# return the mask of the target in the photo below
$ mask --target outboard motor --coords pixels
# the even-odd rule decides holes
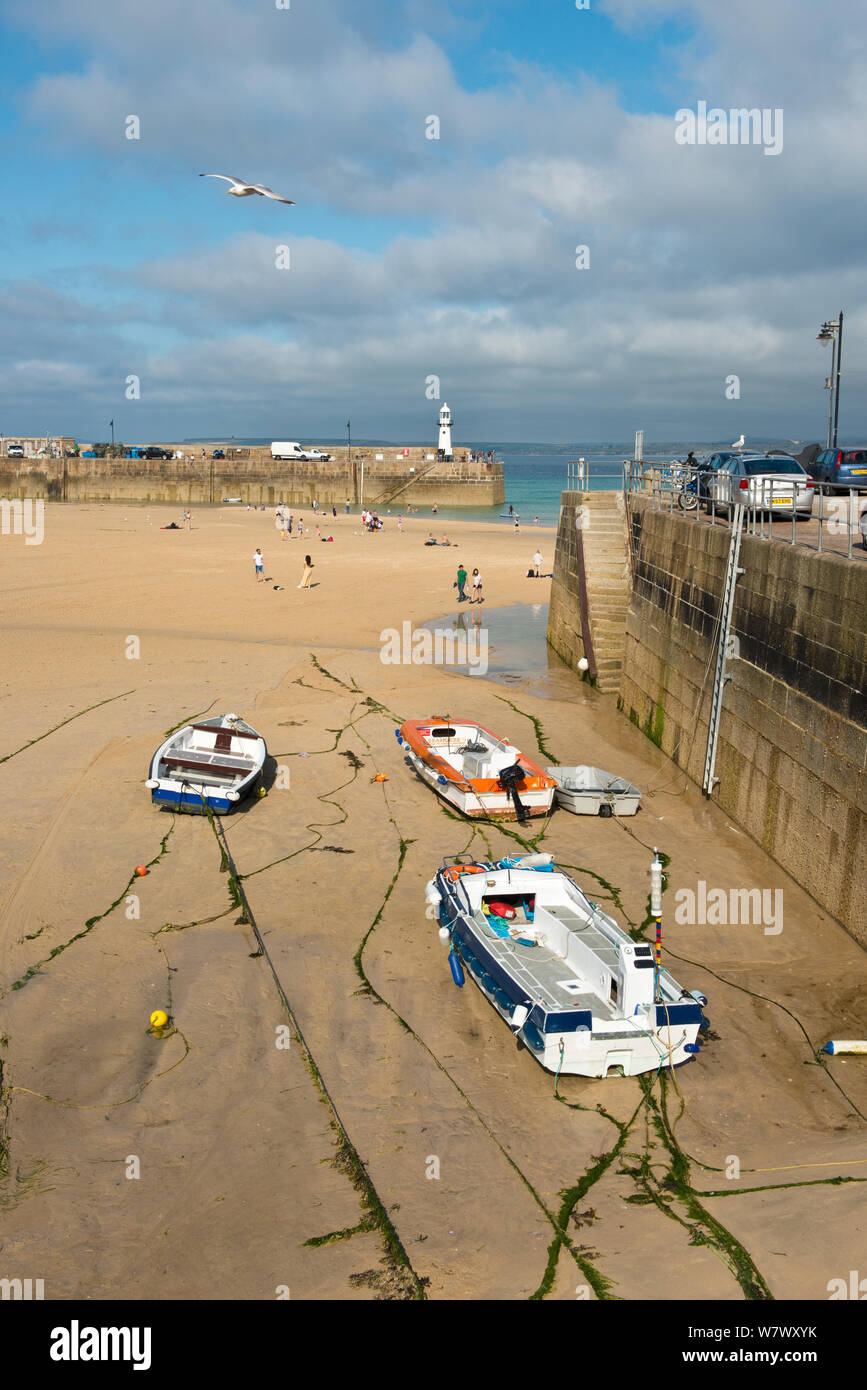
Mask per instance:
[[[526,772],[518,762],[503,769],[499,774],[498,783],[501,788],[509,794],[515,807],[518,821],[522,823],[529,819],[529,813],[523,806],[518,795],[517,786],[525,780]]]

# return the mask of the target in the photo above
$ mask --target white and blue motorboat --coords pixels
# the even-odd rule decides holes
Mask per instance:
[[[265,741],[258,732],[235,713],[186,725],[169,735],[153,757],[146,786],[151,790],[153,804],[161,808],[204,813],[208,810],[217,815],[229,814],[258,787],[262,779],[267,752]]]
[[[591,1077],[630,1076],[686,1063],[699,1051],[698,1034],[704,1024],[705,995],[683,989],[663,967],[657,970],[652,946],[632,939],[564,873],[555,869],[551,855],[530,855],[486,864],[461,856],[446,859],[426,890],[427,903],[437,909],[442,940],[451,944],[450,963],[455,984],[463,985],[465,968],[512,1031],[547,1071]]]

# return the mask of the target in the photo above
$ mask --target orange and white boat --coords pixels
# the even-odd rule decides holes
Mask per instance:
[[[434,719],[406,721],[395,733],[411,764],[422,779],[446,801],[467,816],[520,821],[550,813],[557,784],[542,769],[510,742],[473,721]]]

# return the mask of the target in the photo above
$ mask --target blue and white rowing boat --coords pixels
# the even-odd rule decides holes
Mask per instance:
[[[554,868],[551,855],[532,855],[490,863],[468,861],[466,856],[447,859],[427,888],[427,904],[437,907],[441,938],[451,943],[450,963],[456,984],[463,985],[465,966],[489,1001],[546,1070],[589,1077],[630,1076],[688,1062],[699,1051],[698,1034],[704,1023],[705,996],[683,989],[664,968],[657,970],[651,945],[634,941],[564,873]]]
[[[166,809],[205,812],[208,808],[216,815],[231,813],[261,782],[267,751],[264,739],[248,724],[234,713],[187,725],[171,734],[153,756],[146,786],[151,790],[153,804]]]

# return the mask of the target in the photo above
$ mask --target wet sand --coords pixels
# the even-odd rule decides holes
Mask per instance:
[[[0,694],[6,873],[0,893],[0,1277],[44,1278],[46,1298],[327,1299],[818,1298],[864,1258],[866,1059],[815,1057],[828,1037],[863,1036],[864,952],[753,843],[695,791],[605,696],[568,677],[551,698],[427,667],[381,663],[380,632],[453,612],[456,562],[483,570],[487,606],[547,600],[549,582],[525,579],[537,544],[551,569],[554,532],[449,522],[452,550],[422,546],[438,519],[420,516],[373,536],[344,514],[321,525],[336,543],[279,540],[271,514],[195,508],[193,532],[164,533],[169,507],[48,506],[42,546],[1,538],[5,663]],[[513,852],[517,827],[471,826],[448,811],[407,769],[392,732],[400,719],[436,713],[477,717],[540,758],[608,766],[648,791],[640,815],[625,822],[554,814],[541,842],[625,928],[644,922],[653,845],[671,856],[664,936],[666,961],[681,984],[708,994],[711,1034],[696,1060],[670,1077],[555,1082],[514,1039],[471,981],[458,992],[424,903],[424,886],[445,854]],[[153,811],[144,785],[150,757],[166,731],[193,715],[239,711],[263,733],[281,774],[266,796],[222,823],[231,863],[207,820]],[[677,925],[673,893],[702,879],[712,886],[783,889],[784,929]],[[147,1032],[151,1010],[165,1007],[174,1025],[163,1039]],[[316,588],[297,591],[306,552],[314,556]],[[269,583],[254,583],[252,552],[261,544]],[[290,1005],[288,1017],[269,960]]]

